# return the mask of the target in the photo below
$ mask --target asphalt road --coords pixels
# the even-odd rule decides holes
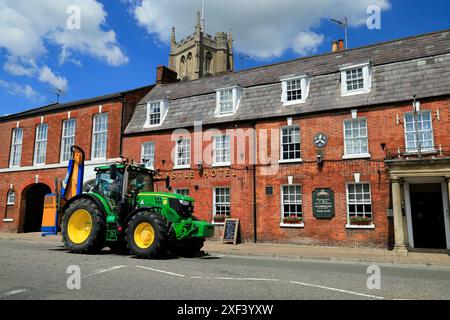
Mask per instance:
[[[131,257],[112,254],[105,250],[101,255],[80,255],[67,253],[58,242],[48,243],[15,240],[0,240],[0,300],[11,299],[24,299],[67,300],[74,299],[167,300],[257,300],[348,299],[450,299],[450,269],[433,267],[379,266],[381,289],[368,289],[367,282],[369,277],[367,264],[312,261],[291,261],[284,259],[207,255],[193,259],[177,258],[162,260],[144,260]],[[73,274],[66,273],[69,266],[79,266],[81,289],[68,289],[67,284],[77,285]]]

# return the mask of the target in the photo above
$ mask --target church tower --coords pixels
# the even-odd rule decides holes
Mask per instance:
[[[169,64],[169,68],[177,73],[178,77],[181,81],[194,80],[226,72],[232,72],[234,69],[233,42],[231,33],[219,32],[214,36],[209,35],[204,32],[204,25],[199,11],[197,17],[194,34],[178,42],[176,41],[175,28],[172,29],[171,40],[171,46]]]

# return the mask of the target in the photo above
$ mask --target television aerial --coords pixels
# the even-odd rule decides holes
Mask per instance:
[[[348,20],[345,16],[343,20],[331,19],[331,21],[337,24],[345,30],[345,44],[346,48],[344,49],[348,49]]]

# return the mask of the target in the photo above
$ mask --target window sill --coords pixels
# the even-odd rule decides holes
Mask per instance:
[[[343,92],[341,93],[341,97],[345,97],[357,95],[363,94],[367,94],[371,92],[371,90],[369,89],[360,89],[362,90],[358,90],[346,92],[345,93]]]
[[[181,166],[174,166],[173,169],[176,170],[180,170],[191,169],[191,166],[189,165],[185,165]]]
[[[224,226],[225,223],[223,222],[215,222],[213,221],[211,222],[213,225]]]
[[[216,113],[215,116],[216,118],[227,117],[236,116],[236,112],[229,112],[231,113],[226,113],[220,114]]]
[[[420,154],[425,155],[423,154],[428,155],[437,154],[438,152],[437,150],[433,149],[429,149],[425,150],[421,150]],[[419,154],[418,150],[413,150],[411,151],[406,151],[402,154],[405,156],[415,156]]]
[[[375,229],[375,225],[374,224],[370,225],[353,225],[347,224],[346,227],[346,229]]]
[[[280,223],[280,227],[285,228],[304,228],[304,223],[298,224],[290,224]]]
[[[343,155],[342,159],[344,160],[357,159],[366,159],[371,158],[371,154],[356,154],[352,155]]]
[[[304,161],[301,158],[300,159],[296,159],[280,160],[278,162],[279,164],[283,164],[296,163],[301,163]]]
[[[215,167],[230,167],[231,165],[231,163],[229,162],[225,163],[214,163],[210,166]]]
[[[157,124],[151,124],[153,125],[149,124],[144,124],[143,128],[145,129],[156,128],[161,126],[163,124],[161,123]]]
[[[3,222],[14,222],[14,219],[9,219],[11,218],[7,219],[3,219]]]
[[[306,99],[301,99],[303,100],[287,101],[283,101],[283,107],[284,107],[300,104],[304,104],[306,101]]]

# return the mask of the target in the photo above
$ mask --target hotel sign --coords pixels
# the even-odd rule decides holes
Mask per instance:
[[[334,216],[335,212],[335,208],[334,193],[331,189],[325,188],[314,189],[313,196],[313,214],[316,218],[323,219],[330,219]]]
[[[207,169],[203,170],[199,173],[192,170],[187,171],[171,172],[165,175],[170,177],[171,180],[193,180],[196,178],[236,178],[237,174],[231,171],[231,169],[224,169],[218,168],[220,169]]]

